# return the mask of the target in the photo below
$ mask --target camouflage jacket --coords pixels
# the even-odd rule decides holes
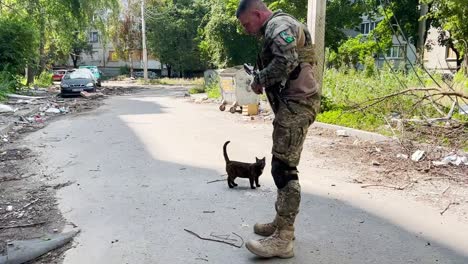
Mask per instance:
[[[305,25],[304,25],[289,15],[278,10],[265,22],[261,29],[263,36],[263,40],[262,49],[257,59],[257,67],[260,71],[256,77],[255,81],[268,89],[283,82],[287,87],[285,97],[302,99],[317,93],[317,88],[313,76],[312,67],[315,63],[313,48],[310,34]]]

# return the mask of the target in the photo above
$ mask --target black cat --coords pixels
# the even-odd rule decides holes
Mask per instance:
[[[242,178],[249,178],[251,188],[254,189],[260,186],[258,179],[263,172],[265,165],[265,157],[261,159],[256,158],[256,163],[247,163],[235,161],[230,161],[226,150],[227,146],[231,141],[227,141],[223,147],[224,156],[226,163],[226,171],[228,175],[227,181],[229,188],[232,188],[239,185],[234,182],[237,177]],[[255,181],[256,186],[257,187],[253,186]]]

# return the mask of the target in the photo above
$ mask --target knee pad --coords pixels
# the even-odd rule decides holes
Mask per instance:
[[[289,181],[294,180],[298,180],[298,172],[296,167],[291,167],[284,162],[277,158],[273,156],[272,163],[272,171],[271,171],[275,184],[279,190],[283,188],[287,185]]]

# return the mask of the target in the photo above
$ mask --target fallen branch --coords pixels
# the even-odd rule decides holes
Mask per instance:
[[[238,241],[237,239],[233,239],[229,238],[230,236],[230,234],[224,235],[215,235],[212,233],[211,232],[210,236],[213,237],[224,240],[228,240],[236,242]]]
[[[46,223],[47,222],[39,222],[37,223],[27,224],[21,225],[5,226],[0,226],[0,229],[7,229],[16,228],[33,227],[38,225],[42,225]]]
[[[242,237],[234,232],[232,232],[232,233],[241,239],[242,243],[240,247],[242,247],[244,245],[244,241]]]
[[[23,210],[30,206],[39,201],[39,199],[37,199],[29,203],[24,206],[23,206],[21,210]]]
[[[362,185],[361,188],[376,187],[382,187],[389,188],[397,190],[403,190],[410,186],[411,185],[415,183],[413,182],[411,182],[403,186],[396,186],[388,185],[374,184]]]
[[[451,186],[450,185],[440,194],[443,195],[448,191]]]
[[[440,215],[442,215],[449,209],[451,205],[459,205],[459,203],[457,202],[453,202],[449,203],[445,209],[441,212],[440,211]]]
[[[196,233],[190,230],[186,229],[183,229],[187,232],[193,235],[202,240],[212,241],[214,242],[223,243],[228,245],[233,246],[237,248],[241,248],[243,246],[244,242],[242,238],[241,237],[242,241],[241,247],[233,243],[228,242],[221,240],[214,239],[202,237]],[[233,233],[234,234],[237,236],[238,236],[237,234]]]
[[[221,180],[216,180],[207,182],[207,184],[213,183],[216,182],[226,181],[226,179],[219,179]]]

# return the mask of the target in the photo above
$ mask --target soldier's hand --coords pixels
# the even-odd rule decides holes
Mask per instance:
[[[254,93],[259,94],[263,94],[263,86],[259,84],[254,81],[251,84],[251,89],[252,89]]]

